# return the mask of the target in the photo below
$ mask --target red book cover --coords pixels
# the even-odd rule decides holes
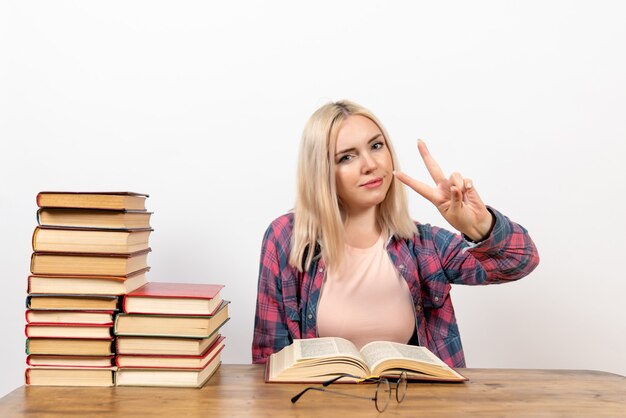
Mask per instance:
[[[143,297],[166,298],[185,298],[214,299],[225,285],[207,284],[175,283],[156,282],[150,282],[128,294],[127,297]]]
[[[124,298],[122,308],[125,313],[152,314],[208,315],[213,315],[219,308],[222,300],[219,294],[224,285],[212,284],[175,283],[159,282],[149,282],[141,287],[128,293]],[[199,311],[189,310],[184,310],[185,301],[190,301],[194,299],[207,301],[206,306],[201,307]],[[147,307],[142,301],[142,299],[150,299],[155,302],[151,307]],[[176,299],[180,300],[177,306],[172,299]]]
[[[225,346],[223,342],[226,337],[220,336],[202,355],[198,356],[170,355],[133,355],[129,354],[123,355],[117,355],[115,359],[115,365],[119,368],[132,368],[143,369],[147,368],[156,369],[191,369],[200,370],[213,360],[223,349]],[[170,365],[166,363],[168,359],[193,359],[202,360],[203,365],[196,367],[191,367],[180,365]],[[150,359],[159,360],[160,365],[146,365],[148,364],[134,365],[125,364],[120,358],[137,359]]]

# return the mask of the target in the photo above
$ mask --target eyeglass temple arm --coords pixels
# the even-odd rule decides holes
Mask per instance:
[[[299,393],[292,397],[291,400],[292,403],[296,403],[308,390],[316,390],[321,392],[325,392],[356,398],[372,400],[375,400],[375,397],[360,396],[348,393],[331,390],[323,388],[311,387],[307,387]]]
[[[292,397],[291,400],[292,403],[296,403],[307,391],[312,390],[318,390],[323,391],[325,390],[313,387],[307,387],[300,392]]]
[[[322,383],[323,386],[326,387],[342,378],[347,377],[357,379],[361,382],[368,381],[377,381],[380,379],[370,378],[365,378],[349,374],[342,374]]]

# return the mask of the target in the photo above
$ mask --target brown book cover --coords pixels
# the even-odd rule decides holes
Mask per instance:
[[[26,301],[25,305],[27,309],[36,310],[67,310],[116,311],[120,309],[120,301],[118,296],[110,294],[87,294],[79,293],[75,294],[59,293],[47,293],[45,294],[30,294],[26,297]]]
[[[223,326],[228,320],[228,301],[223,301],[221,306],[214,316],[165,315],[127,314],[118,314],[115,319],[114,330],[116,335],[139,336],[154,336],[187,337],[193,338],[202,337],[208,337]]]
[[[102,356],[113,355],[113,338],[109,339],[86,339],[64,338],[30,338],[26,340],[26,354],[47,355],[79,355]]]
[[[89,275],[112,276],[124,276],[147,267],[147,256],[151,249],[149,248],[145,250],[126,254],[71,253],[39,252],[33,253],[31,260],[31,273],[35,274],[50,275]]]
[[[147,266],[146,268],[121,276],[87,275],[61,275],[35,274],[28,277],[27,293],[35,295],[55,294],[60,295],[81,295],[85,296],[106,295],[123,295],[147,283],[146,273],[151,269]]]
[[[211,336],[202,338],[173,337],[129,336],[116,336],[115,341],[117,354],[126,354],[135,355],[139,354],[146,355],[168,355],[191,356],[201,356],[217,339],[222,338],[217,329]]]
[[[25,312],[26,323],[29,324],[84,324],[113,325],[114,311],[94,310],[90,311],[86,310],[35,310],[27,309]]]
[[[26,324],[25,329],[25,334],[27,338],[64,338],[87,339],[110,339],[112,336],[112,329],[111,325],[89,324],[66,323],[64,324]]]
[[[146,250],[149,246],[149,236],[153,230],[149,228],[145,229],[123,230],[106,230],[91,228],[75,228],[45,227],[39,226],[34,229],[32,240],[32,247],[34,252],[68,253],[75,253],[122,254],[128,254]]]
[[[145,210],[145,199],[150,196],[142,193],[128,192],[79,192],[57,191],[43,191],[38,193],[37,198],[37,206],[42,207],[77,208],[83,208],[113,210]]]
[[[114,355],[98,356],[81,356],[59,355],[40,355],[32,354],[27,356],[26,363],[28,366],[39,367],[83,368],[110,368],[114,366]]]
[[[35,386],[85,386],[108,387],[114,386],[114,372],[113,368],[64,368],[42,367],[31,367],[25,370],[25,384]]]
[[[128,230],[150,228],[150,221],[152,212],[137,210],[110,210],[88,209],[62,208],[40,208],[37,212],[37,222],[39,226],[73,228],[92,228],[122,230]]]

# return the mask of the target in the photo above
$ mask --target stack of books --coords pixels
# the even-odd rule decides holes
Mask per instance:
[[[224,337],[219,334],[219,330],[228,320],[228,301],[223,300],[219,293],[224,285],[151,282],[127,294],[123,299],[123,312],[115,318],[116,352],[116,386],[127,386],[202,387],[219,367],[221,363],[221,352],[224,347]]]
[[[38,225],[33,234],[32,244],[34,252],[31,259],[31,274],[28,279],[28,290],[26,320],[26,346],[27,358],[26,383],[32,385],[86,386],[112,386],[114,382],[114,343],[112,330],[116,313],[119,309],[120,296],[147,284],[150,227],[151,212],[146,212],[145,201],[148,195],[128,192],[40,192],[37,197],[38,210],[37,215]]]

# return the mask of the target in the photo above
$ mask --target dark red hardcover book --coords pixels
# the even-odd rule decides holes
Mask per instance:
[[[225,285],[212,284],[173,283],[158,282],[149,282],[141,287],[127,294],[123,300],[123,312],[128,313],[152,314],[193,315],[199,315],[203,316],[214,315],[222,303],[220,292]]]

